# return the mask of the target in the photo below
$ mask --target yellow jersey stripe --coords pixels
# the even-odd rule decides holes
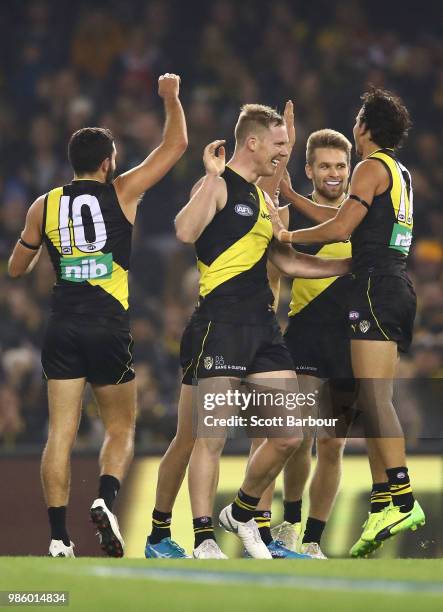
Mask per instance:
[[[338,276],[328,278],[318,279],[295,278],[292,284],[289,317],[294,316],[306,307],[337,280]],[[350,241],[330,244],[325,245],[315,254],[324,258],[347,258],[351,257],[351,246]]]
[[[392,179],[392,186],[390,192],[390,197],[397,221],[400,224],[407,227],[411,227],[411,224],[409,224],[405,221],[398,219],[400,209],[400,205],[403,196],[405,203],[405,219],[408,219],[410,205],[409,198],[403,177],[400,168],[395,160],[387,154],[380,151],[376,151],[367,158],[377,158],[384,162],[389,169]]]
[[[257,220],[251,230],[217,257],[209,266],[198,260],[197,264],[200,275],[200,295],[204,297],[219,286],[227,281],[252,268],[263,256],[271,241],[273,234],[272,225],[268,217],[269,213],[263,194],[259,188],[257,188],[260,206]],[[263,212],[266,217],[262,216]]]

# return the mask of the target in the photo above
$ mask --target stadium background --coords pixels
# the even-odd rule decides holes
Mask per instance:
[[[1,518],[10,528],[0,554],[41,553],[47,545],[44,510],[38,480],[38,457],[45,439],[47,420],[45,388],[41,380],[39,351],[53,278],[48,259],[44,256],[30,278],[13,282],[6,277],[7,258],[22,227],[27,208],[36,196],[71,179],[65,147],[70,133],[81,126],[96,124],[111,127],[117,139],[119,172],[139,162],[161,139],[162,107],[156,93],[157,76],[168,70],[182,75],[182,96],[188,121],[190,147],[171,174],[146,195],[139,211],[134,238],[131,283],[132,318],[138,385],[137,459],[120,502],[120,515],[132,541],[145,536],[154,492],[157,460],[142,457],[161,454],[174,434],[178,384],[178,354],[181,332],[197,297],[193,250],[176,242],[172,221],[202,169],[201,156],[204,145],[216,138],[226,138],[232,151],[232,129],[241,103],[256,100],[282,109],[287,98],[296,100],[297,144],[290,166],[294,184],[303,192],[310,188],[304,176],[304,146],[309,132],[326,126],[350,135],[361,92],[371,83],[392,88],[403,96],[412,113],[414,128],[401,158],[414,175],[415,233],[410,270],[420,300],[412,354],[401,363],[401,375],[416,382],[407,409],[413,433],[409,442],[423,500],[431,518],[425,532],[409,537],[407,547],[400,539],[383,554],[399,553],[409,556],[442,556],[441,532],[435,530],[442,512],[441,418],[431,428],[422,415],[429,399],[429,381],[439,384],[443,370],[443,210],[440,203],[443,186],[443,43],[439,34],[438,3],[430,2],[417,20],[409,11],[406,3],[358,2],[262,2],[221,0],[208,3],[165,0],[150,2],[33,1],[0,4],[0,267],[0,457],[7,503],[2,504]],[[365,489],[369,474],[359,441],[349,440],[344,468],[344,484],[327,535],[325,550],[334,555],[343,555],[350,542],[339,533],[356,535],[365,512]],[[103,435],[93,400],[87,396],[74,462],[72,515],[94,498],[97,470],[94,458]],[[229,458],[224,463],[218,504],[235,490],[245,459]],[[23,521],[22,494],[32,508],[36,542],[22,552],[16,533]],[[76,519],[77,541],[84,539],[83,554],[95,552],[86,519]],[[184,488],[181,493],[183,526],[176,538],[189,544],[189,519]],[[289,289],[285,285],[279,313],[284,324]],[[131,554],[141,554],[131,543]]]

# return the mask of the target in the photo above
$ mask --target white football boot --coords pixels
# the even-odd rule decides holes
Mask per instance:
[[[102,550],[110,557],[123,557],[124,553],[124,542],[119,529],[117,518],[107,507],[103,499],[99,498],[93,502],[90,511],[91,521],[97,526],[97,534],[99,538]]]
[[[52,539],[50,543],[48,556],[53,557],[68,557],[75,558],[74,551],[73,552],[74,545],[72,541],[70,542],[70,546],[65,545],[62,540],[58,540]]]
[[[246,550],[252,558],[261,559],[272,559],[272,555],[262,540],[260,534],[257,524],[253,518],[246,522],[237,521],[232,515],[232,504],[222,510],[219,516],[219,523],[225,530],[238,536],[242,542]]]
[[[202,542],[193,552],[193,557],[197,559],[228,559],[228,557],[223,553],[215,540],[211,539],[207,539]]]

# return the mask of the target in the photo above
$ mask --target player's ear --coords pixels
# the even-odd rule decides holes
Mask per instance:
[[[257,148],[258,141],[256,136],[249,136],[246,142],[246,146],[250,151],[254,152]]]
[[[305,166],[305,172],[308,179],[312,180],[313,176],[312,168],[308,162]]]

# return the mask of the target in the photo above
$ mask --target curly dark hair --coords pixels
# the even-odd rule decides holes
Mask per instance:
[[[409,113],[400,97],[389,91],[380,88],[372,87],[361,96],[363,103],[360,124],[364,123],[366,127],[370,132],[372,140],[378,145],[383,148],[396,148],[400,147],[407,136],[408,132],[412,125]]]

